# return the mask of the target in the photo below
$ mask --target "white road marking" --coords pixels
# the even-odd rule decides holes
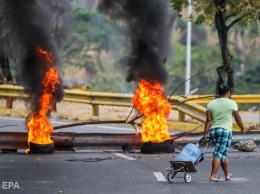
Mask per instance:
[[[19,121],[23,121],[26,119],[24,118],[20,118],[6,117],[0,116],[0,119],[12,120]],[[54,123],[65,124],[70,122],[55,121],[52,121],[50,118],[50,122]]]
[[[163,182],[167,181],[166,180],[164,176],[161,172],[154,172],[155,178],[156,176],[157,181]]]
[[[116,155],[125,159],[130,160],[137,160],[134,158],[120,153],[113,153]]]
[[[101,150],[79,150],[75,149],[74,152],[79,153],[102,153],[105,151]]]
[[[220,182],[218,182],[217,183],[236,183],[248,182],[249,180],[250,179],[244,178],[231,178],[231,179],[230,181],[226,181],[223,177],[222,179],[221,177]],[[206,184],[210,183],[214,184],[212,183],[216,184],[216,183],[216,182],[214,182],[208,181],[210,180],[198,181],[194,180],[195,183],[206,183]]]
[[[232,178],[232,176],[230,182],[248,182],[249,180],[250,179],[244,178]],[[227,182],[228,182],[228,181],[227,180]]]
[[[23,118],[24,119],[20,118],[16,118],[8,117],[4,117],[0,116],[0,119],[13,120],[17,120],[21,121],[22,120],[26,120]]]

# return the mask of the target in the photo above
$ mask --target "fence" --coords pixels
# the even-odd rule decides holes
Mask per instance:
[[[133,106],[131,101],[134,94],[111,93],[97,92],[86,91],[72,90],[65,90],[65,95],[63,101],[67,102],[82,103],[88,104],[92,105],[92,116],[99,116],[99,106],[101,105],[114,106],[129,107]],[[211,100],[215,98],[215,96],[204,96],[194,95],[192,96],[188,96],[187,98],[179,96],[174,96],[170,97],[169,101],[172,105],[172,109],[178,111],[178,122],[184,121],[185,115],[189,115],[191,118],[201,122],[205,122],[205,107],[199,104],[207,104]],[[28,96],[24,93],[24,89],[20,86],[6,85],[0,85],[0,97],[6,98],[6,109],[12,109],[13,98],[27,98]],[[234,100],[239,104],[260,103],[260,95],[233,95],[232,98]],[[238,127],[234,124],[236,129]]]

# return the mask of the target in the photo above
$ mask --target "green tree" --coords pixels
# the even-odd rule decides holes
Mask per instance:
[[[242,28],[251,23],[260,19],[260,0],[239,0],[241,1],[233,0],[193,0],[192,3],[195,12],[197,16],[194,20],[197,24],[205,23],[209,25],[214,25],[217,31],[219,40],[220,50],[221,50],[222,64],[217,68],[218,80],[216,87],[218,89],[219,84],[224,82],[227,76],[227,83],[232,89],[233,93],[234,83],[233,68],[231,64],[233,56],[230,52],[228,39],[230,30],[235,24],[240,24]],[[173,9],[175,9],[181,14],[184,7],[188,6],[188,0],[171,0],[172,4],[171,5]],[[193,19],[193,17],[190,18]]]
[[[124,38],[118,25],[110,21],[100,14],[90,9],[82,8],[76,8],[73,12],[73,21],[71,34],[67,40],[63,42],[61,51],[62,53],[64,64],[64,71],[71,73],[75,72],[73,76],[80,71],[85,71],[85,83],[91,86],[92,89],[104,91],[114,91],[121,87],[115,85],[120,77],[121,71],[115,71],[116,60],[118,59],[119,52],[122,52],[122,43],[124,42]],[[108,86],[101,86],[104,84]]]
[[[197,94],[210,94],[215,93],[210,86],[216,82],[216,79],[214,75],[213,67],[217,65],[219,61],[220,56],[220,52],[214,44],[213,45],[205,44],[201,44],[203,45],[193,46],[191,49],[192,72],[191,77],[191,89],[199,88]],[[185,75],[186,45],[182,45],[178,43],[173,45],[172,51],[172,55],[169,59],[166,65],[167,70],[169,73],[169,82],[166,88],[167,93],[170,94],[175,90],[174,95],[184,94],[185,78],[183,75]],[[176,88],[180,88],[177,91]]]

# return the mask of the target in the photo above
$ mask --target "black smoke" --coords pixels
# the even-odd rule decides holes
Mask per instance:
[[[69,36],[71,32],[72,22],[71,22],[73,17],[72,13],[72,9],[71,5],[70,0],[42,0],[38,1],[40,6],[47,6],[50,8],[51,16],[50,14],[51,20],[49,21],[51,28],[51,35],[55,38],[58,48],[60,48],[62,44],[62,42],[66,40]]]
[[[1,12],[1,36],[3,40],[5,49],[10,57],[13,58],[16,64],[17,72],[17,83],[25,87],[25,91],[30,97],[30,106],[32,113],[38,113],[40,107],[39,98],[42,94],[43,88],[44,87],[42,83],[45,73],[50,67],[46,60],[42,60],[36,52],[37,46],[52,53],[54,61],[53,65],[59,72],[61,69],[61,61],[59,57],[54,38],[51,34],[51,27],[50,20],[51,22],[52,11],[48,5],[43,3],[45,1],[31,0],[0,0]],[[53,94],[53,103],[60,101],[63,97],[62,80],[59,76],[60,83],[57,85],[57,89]]]
[[[118,21],[127,27],[128,34],[130,46],[124,61],[128,66],[128,72],[126,80],[129,82],[134,81],[139,82],[141,78],[153,83],[155,81],[165,85],[167,81],[168,74],[165,68],[164,63],[166,62],[168,53],[170,36],[169,25],[171,20],[169,4],[169,0],[99,0],[98,10],[112,19]]]

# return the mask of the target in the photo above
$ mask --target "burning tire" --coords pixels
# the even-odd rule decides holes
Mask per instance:
[[[140,149],[141,151],[141,153],[153,154],[156,153],[173,153],[175,150],[175,148],[172,142],[173,141],[168,140],[166,141],[165,141],[161,143],[155,143],[151,142],[143,143]]]
[[[50,154],[54,152],[55,145],[54,143],[48,144],[38,144],[30,142],[29,144],[30,148],[29,152],[27,153],[30,154]]]

